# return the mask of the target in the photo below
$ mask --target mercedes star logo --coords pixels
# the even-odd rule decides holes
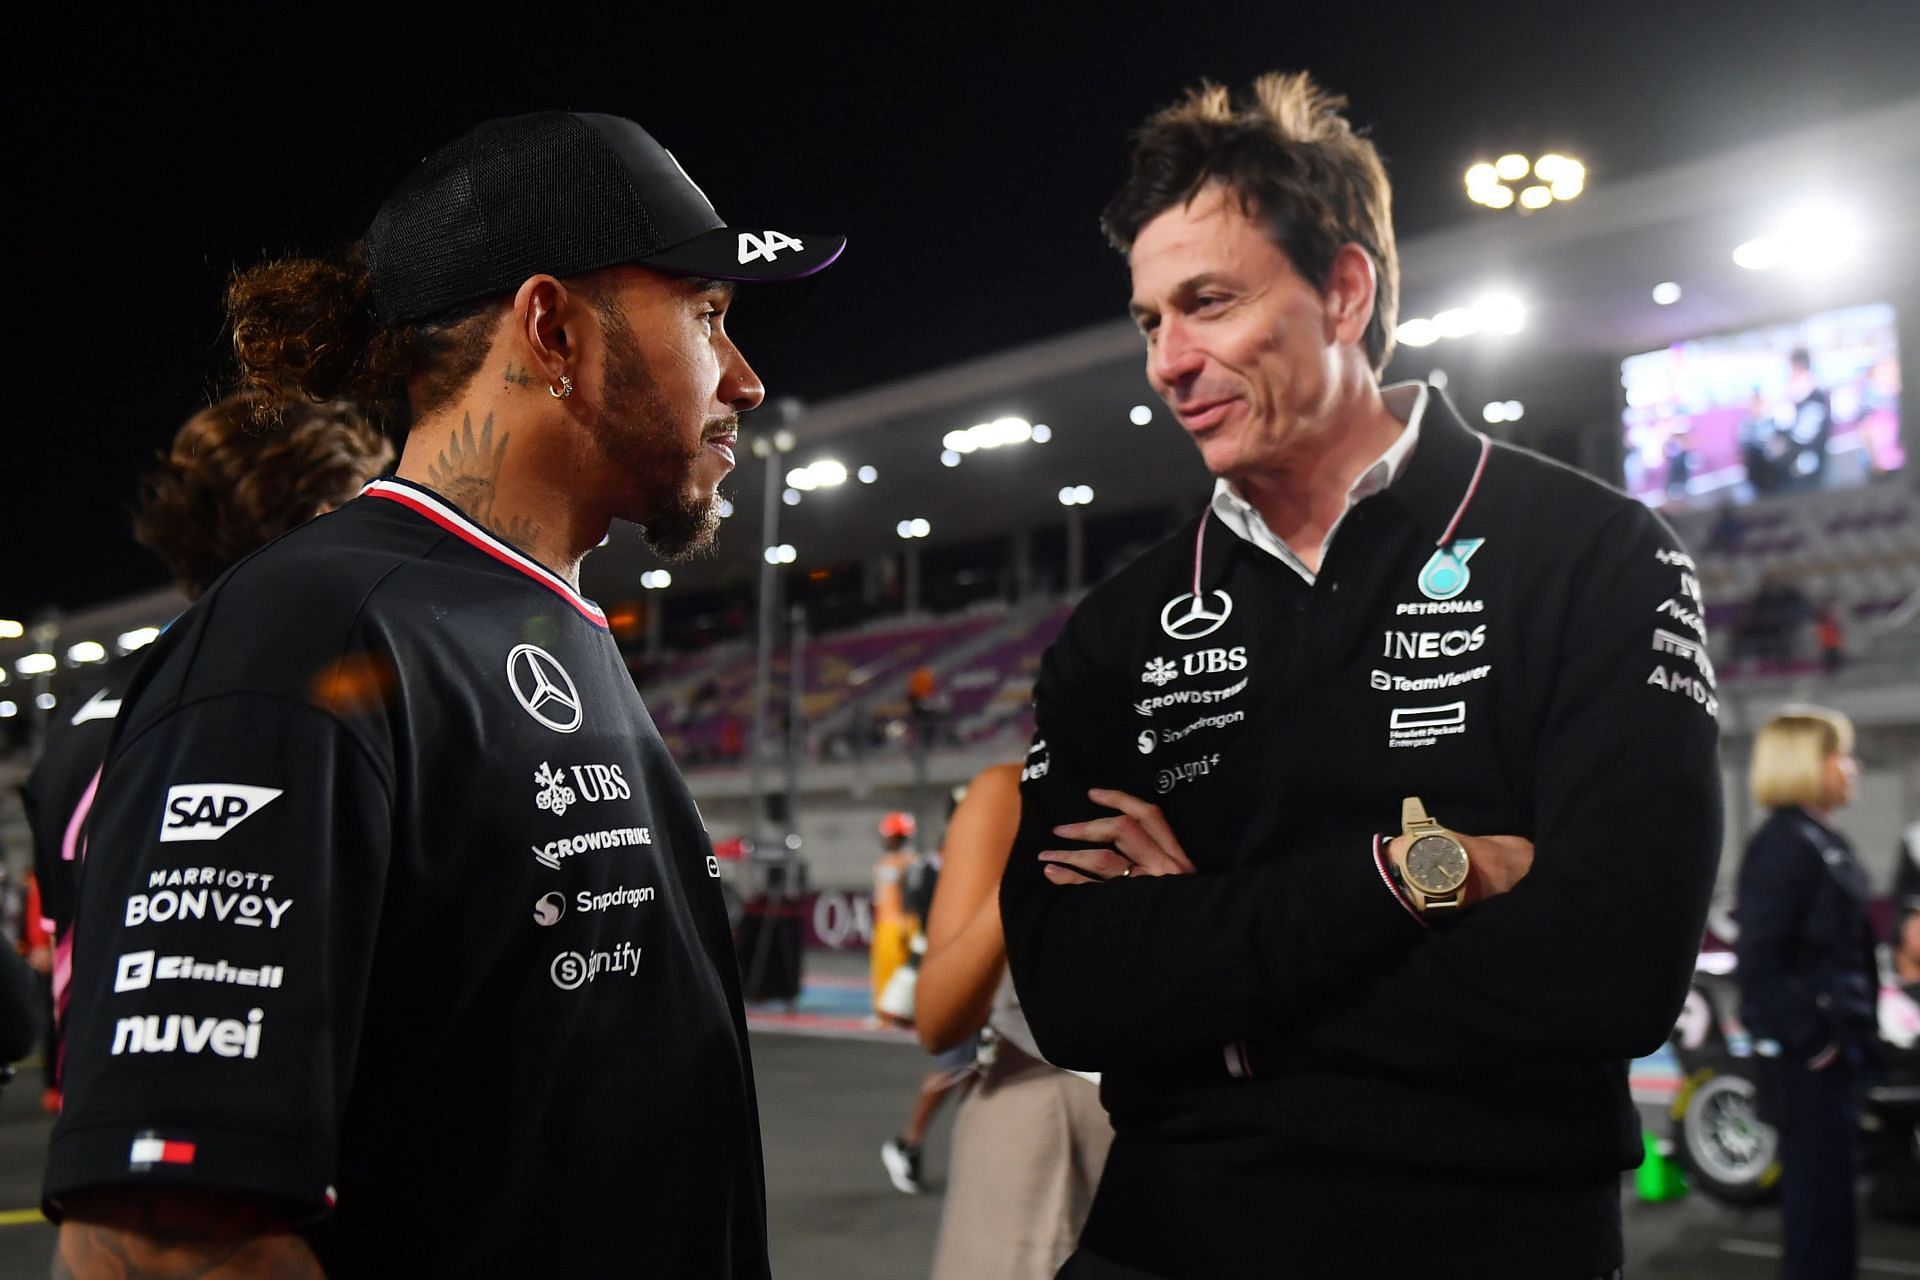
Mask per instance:
[[[581,701],[574,683],[566,670],[553,656],[537,646],[522,643],[514,648],[507,658],[507,673],[510,686],[521,706],[537,721],[556,732],[571,733],[579,728],[583,720]]]
[[[1164,632],[1171,637],[1183,640],[1195,640],[1211,635],[1225,623],[1233,609],[1231,597],[1222,589],[1204,595],[1182,594],[1168,601],[1161,611],[1160,620]],[[1217,607],[1212,603],[1216,598],[1218,602]]]

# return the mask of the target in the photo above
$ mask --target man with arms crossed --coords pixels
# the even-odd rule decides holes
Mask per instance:
[[[1618,1172],[1641,1155],[1625,1062],[1660,1045],[1683,998],[1719,849],[1715,703],[1691,561],[1655,515],[1591,479],[1470,432],[1433,388],[1377,385],[1390,351],[1398,279],[1385,176],[1377,155],[1306,76],[1273,75],[1239,104],[1211,85],[1148,121],[1104,226],[1132,266],[1132,310],[1147,340],[1149,378],[1197,444],[1217,488],[1200,517],[1086,598],[1046,658],[1036,689],[1037,734],[1024,772],[1022,829],[1001,890],[1010,965],[1041,1051],[1059,1066],[1100,1071],[1117,1136],[1081,1246],[1063,1277],[1460,1276],[1574,1280],[1613,1274],[1622,1262]]]
[[[767,1276],[763,1175],[747,1036],[717,867],[697,810],[636,692],[600,609],[578,593],[579,564],[618,517],[641,523],[657,551],[683,555],[713,538],[717,483],[731,470],[739,420],[765,393],[724,327],[735,281],[796,279],[829,265],[840,238],[728,229],[671,154],[630,120],[545,112],[487,123],[428,157],[386,202],[361,243],[334,259],[275,262],[238,275],[228,297],[243,382],[282,397],[348,398],[411,425],[396,476],[240,565],[168,631],[129,694],[103,776],[78,914],[66,1110],[52,1142],[45,1199],[61,1225],[58,1268],[74,1276],[659,1275],[738,1278]]]

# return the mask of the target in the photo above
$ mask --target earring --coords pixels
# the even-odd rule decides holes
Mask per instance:
[[[573,383],[571,377],[563,373],[560,377],[560,386],[557,390],[550,384],[549,393],[555,399],[567,399],[573,392]]]

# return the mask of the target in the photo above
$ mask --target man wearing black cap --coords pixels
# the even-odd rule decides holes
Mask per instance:
[[[426,159],[377,215],[364,241],[334,259],[277,261],[239,274],[228,296],[243,383],[285,397],[352,398],[410,430],[397,475],[234,568],[167,634],[127,696],[94,813],[77,923],[66,1110],[54,1138],[44,1190],[60,1230],[61,1275],[767,1275],[764,1190],[750,1058],[717,868],[699,813],[634,689],[599,608],[578,593],[578,564],[618,517],[639,523],[656,551],[682,555],[712,540],[717,484],[731,468],[739,420],[765,393],[724,327],[736,282],[796,280],[830,265],[840,238],[725,225],[671,154],[629,120],[550,112],[488,123]]]

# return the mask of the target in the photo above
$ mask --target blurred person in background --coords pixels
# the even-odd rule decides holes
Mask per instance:
[[[981,1072],[956,1114],[942,1219],[932,1267],[932,1280],[964,1280],[988,1276],[1019,1280],[1050,1280],[1070,1255],[1088,1214],[1113,1132],[1099,1100],[1097,1077],[1055,1068],[1041,1058],[1008,973],[997,890],[1020,823],[1020,764],[991,765],[970,782],[950,822],[942,856],[941,885],[933,901],[919,987],[917,1030],[923,1046],[935,1054],[972,1049],[981,1036]]]
[[[923,856],[903,848],[887,856],[897,861],[887,887],[898,899],[892,908],[906,935],[905,957],[894,969],[881,1002],[883,1016],[900,1026],[917,1026],[920,1011],[919,981],[928,943],[926,930],[944,859],[940,853]],[[924,1192],[922,1147],[927,1130],[946,1099],[970,1084],[975,1066],[977,1043],[971,1039],[936,1052],[934,1064],[922,1079],[904,1129],[881,1146],[882,1163],[894,1187],[906,1195]],[[884,839],[891,830],[903,841],[915,831],[912,816],[896,812],[884,818],[881,829]]]
[[[291,404],[277,408],[279,426],[264,430],[256,419],[267,406],[262,395],[232,395],[190,417],[139,484],[133,519],[134,537],[166,565],[178,590],[190,602],[198,599],[227,568],[282,534],[348,501],[393,462],[394,448],[353,406],[340,402]],[[42,1106],[58,1111],[59,1034],[71,980],[71,921],[88,814],[94,799],[99,771],[126,689],[148,653],[137,650],[109,664],[100,683],[70,712],[51,718],[44,750],[21,792],[33,840],[35,868],[46,919],[54,936],[48,1088]]]
[[[869,947],[871,997],[876,1018],[904,1025],[911,1022],[911,1005],[900,991],[894,994],[895,1005],[888,1007],[888,993],[898,974],[902,989],[911,976],[901,972],[911,956],[911,941],[920,923],[908,910],[906,893],[907,875],[916,855],[909,845],[915,830],[914,816],[898,810],[883,815],[877,827],[881,853],[874,866],[872,896],[872,928]]]
[[[1870,882],[1847,840],[1833,825],[1833,814],[1853,798],[1858,773],[1852,724],[1836,711],[1808,707],[1773,717],[1755,737],[1750,775],[1753,799],[1769,815],[1749,842],[1739,874],[1737,968],[1742,1021],[1755,1038],[1766,1117],[1780,1129],[1785,1280],[1838,1280],[1855,1274],[1857,1225],[1855,1199],[1858,1146],[1855,1091],[1873,1048],[1879,980],[1869,913]]]
[[[695,803],[639,696],[601,608],[579,593],[580,562],[624,518],[659,555],[682,558],[711,544],[742,416],[765,392],[727,328],[737,291],[824,270],[845,247],[841,237],[729,227],[673,155],[630,119],[547,111],[483,123],[422,159],[381,207],[361,241],[329,257],[275,260],[237,273],[227,299],[241,383],[281,401],[348,399],[408,434],[395,475],[235,567],[159,639],[126,696],[94,809],[76,927],[65,1105],[50,1151],[43,1201],[60,1225],[58,1275],[103,1276],[614,1275],[635,1268],[696,1280],[766,1280],[765,1182],[750,1050],[719,865]]]
[[[1832,435],[1833,417],[1830,394],[1818,384],[1811,366],[1810,351],[1798,347],[1790,354],[1787,390],[1792,403],[1791,420],[1780,432],[1780,441],[1784,449],[1781,465],[1788,479],[1788,486],[1795,489],[1817,489],[1823,481],[1828,465],[1828,446]]]
[[[1837,674],[1846,660],[1845,637],[1839,606],[1834,599],[1828,598],[1820,607],[1814,619],[1814,631],[1823,671],[1828,677]]]
[[[1690,984],[1720,848],[1716,702],[1692,559],[1657,515],[1603,483],[1472,431],[1428,384],[1379,385],[1392,350],[1398,274],[1381,157],[1306,74],[1273,74],[1242,97],[1208,84],[1147,121],[1103,227],[1127,260],[1148,379],[1196,445],[1215,490],[1197,517],[1081,601],[1041,664],[1018,836],[1000,896],[1009,964],[1038,1048],[1055,1065],[1097,1072],[1116,1134],[1079,1247],[1061,1272],[1072,1279],[1267,1275],[1280,1249],[1314,1275],[1492,1275],[1564,1280],[1617,1275],[1624,1253],[1619,1174],[1643,1157],[1625,1063],[1664,1044]]]

